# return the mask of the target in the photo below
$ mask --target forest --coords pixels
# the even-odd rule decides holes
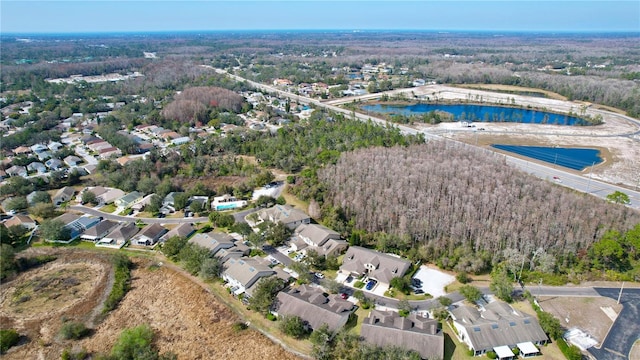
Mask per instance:
[[[632,232],[633,227],[640,222],[640,215],[632,210],[565,189],[550,182],[535,178],[506,165],[499,155],[450,141],[432,141],[427,144],[399,147],[362,149],[343,154],[337,162],[319,171],[318,176],[324,190],[321,205],[323,214],[341,214],[344,229],[350,230],[352,243],[358,243],[436,263],[445,268],[466,272],[482,272],[505,260],[510,261],[514,254],[531,260],[531,268],[540,267],[549,272],[578,271],[587,273],[593,269],[628,272],[631,278],[640,274],[636,254],[630,259],[620,255],[613,261],[612,254],[623,250],[638,254],[640,239],[636,239],[640,225]],[[628,231],[630,241],[612,240],[624,238]],[[551,259],[552,264],[541,264]]]

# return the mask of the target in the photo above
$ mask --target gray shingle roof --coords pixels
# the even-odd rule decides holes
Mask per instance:
[[[191,224],[187,223],[184,223],[171,230],[161,237],[161,240],[164,241],[174,236],[178,236],[184,238],[192,234],[195,230]]]
[[[227,276],[234,279],[244,286],[247,289],[253,285],[260,277],[270,276],[276,274],[273,270],[267,266],[262,264],[255,260],[250,258],[230,258],[225,264],[225,269],[223,273]]]
[[[281,222],[286,225],[293,224],[300,222],[309,222],[310,218],[307,214],[288,205],[276,205],[276,206],[263,210],[259,212],[259,217],[264,220],[268,220],[274,222]]]
[[[277,296],[277,311],[279,315],[298,316],[308,324],[313,329],[317,329],[325,323],[333,331],[338,330],[345,325],[354,307],[352,303],[342,299],[336,294],[325,296],[321,289],[302,284],[300,287],[281,292]]]
[[[425,318],[416,314],[411,314],[407,317],[400,317],[398,313],[389,311],[372,310],[368,317],[364,320],[361,330],[361,336],[368,342],[378,346],[388,346],[393,345],[417,351],[422,358],[433,359],[442,359],[444,355],[444,337],[442,331],[438,329],[438,320]]]
[[[309,240],[316,246],[321,246],[329,239],[340,239],[340,234],[333,230],[318,224],[302,224],[297,227],[295,231],[300,237],[305,238]]]
[[[409,268],[411,263],[401,258],[356,246],[352,246],[348,250],[343,259],[343,265],[339,268],[343,271],[360,274],[366,274],[370,277],[387,284],[395,277],[402,277]],[[367,264],[376,269],[374,270],[367,270]]]
[[[213,254],[217,253],[220,249],[228,249],[234,246],[235,239],[233,239],[230,235],[222,233],[214,232],[210,232],[208,233],[199,233],[193,236],[189,241],[189,242],[206,248],[211,250]]]
[[[531,342],[546,342],[548,339],[535,317],[514,309],[508,304],[498,301],[494,301],[486,305],[484,312],[467,306],[462,306],[450,311],[457,325],[465,328],[472,346],[476,350],[488,350],[498,346],[504,346],[515,347],[518,343]]]

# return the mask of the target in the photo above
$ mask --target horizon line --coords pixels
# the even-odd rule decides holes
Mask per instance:
[[[555,33],[570,34],[636,34],[640,35],[640,30],[604,29],[597,30],[591,29],[564,29],[560,30],[548,29],[541,30],[527,29],[522,30],[512,29],[428,29],[422,28],[410,29],[402,28],[396,29],[392,28],[368,29],[348,28],[306,29],[302,28],[282,29],[271,29],[266,28],[262,29],[179,29],[157,30],[112,30],[78,31],[2,31],[0,36],[33,35],[63,35],[86,34],[151,34],[174,33],[204,33],[227,32],[243,32],[247,33],[256,32],[348,32],[352,33],[369,32],[425,32],[448,33],[515,33],[538,33],[551,34]]]

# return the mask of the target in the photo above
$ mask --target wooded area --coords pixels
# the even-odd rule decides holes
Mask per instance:
[[[414,256],[437,263],[446,268],[455,268],[461,271],[480,272],[503,260],[509,260],[505,249],[510,249],[517,254],[530,254],[539,249],[556,257],[558,268],[568,269],[587,257],[587,251],[611,229],[624,232],[640,222],[640,215],[624,206],[614,205],[533,177],[506,165],[500,155],[449,141],[434,141],[427,144],[404,147],[363,149],[343,154],[337,163],[318,172],[325,191],[323,214],[337,213],[343,215],[345,222],[351,225],[353,233],[359,234],[358,230],[377,235],[359,238],[352,236],[352,241],[365,241],[381,250],[402,253],[413,252]]]

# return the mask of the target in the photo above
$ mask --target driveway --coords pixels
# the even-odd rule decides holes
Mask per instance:
[[[595,348],[591,348],[587,351],[599,360],[629,360],[628,356],[635,341],[640,339],[640,289],[636,288],[632,289],[624,289],[620,302],[624,306],[610,330],[602,345],[599,349]],[[620,292],[620,288],[594,288],[601,296],[608,297],[617,300]]]
[[[287,256],[281,253],[276,249],[269,245],[264,245],[262,249],[269,255],[270,255],[277,260],[287,267],[293,262],[293,260]]]

